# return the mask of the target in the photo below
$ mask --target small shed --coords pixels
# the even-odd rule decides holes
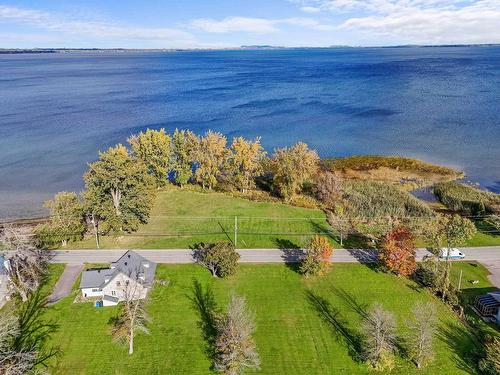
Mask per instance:
[[[474,306],[481,315],[485,316],[494,317],[498,319],[500,312],[500,292],[492,292],[476,297]]]

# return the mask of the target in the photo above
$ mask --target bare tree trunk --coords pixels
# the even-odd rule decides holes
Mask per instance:
[[[22,301],[22,302],[26,302],[28,300],[28,296],[27,293],[21,285],[17,285],[14,281],[14,285],[21,297]],[[19,270],[16,266],[15,270],[16,274],[16,278],[18,282],[21,282],[22,278],[23,279],[19,272]]]
[[[96,243],[96,246],[98,250],[100,247],[99,239],[98,226],[97,222],[93,213],[91,216],[91,221],[93,226],[95,239]]]
[[[449,287],[449,276],[451,264],[450,258],[449,254],[450,250],[448,247],[447,252],[445,271],[442,289],[442,300],[445,301],[446,297]]]
[[[133,329],[132,327],[130,331],[129,346],[129,355],[133,354],[134,350],[134,334]]]
[[[116,214],[119,216],[121,215],[120,209],[121,191],[118,189],[111,189],[111,193],[114,207],[115,207]]]

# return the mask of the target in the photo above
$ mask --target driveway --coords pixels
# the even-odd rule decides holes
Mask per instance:
[[[56,284],[52,293],[49,297],[48,300],[49,303],[54,303],[67,296],[71,294],[73,286],[79,276],[83,270],[84,266],[83,264],[67,264],[63,273]]]
[[[500,288],[500,260],[495,261],[483,262],[484,266],[486,266],[490,272],[492,274],[488,276],[488,277],[491,283],[498,288]]]

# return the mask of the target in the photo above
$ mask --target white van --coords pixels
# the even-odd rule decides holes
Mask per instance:
[[[440,258],[446,258],[449,256],[450,259],[463,259],[466,257],[465,256],[459,249],[455,248],[441,248],[440,251]]]

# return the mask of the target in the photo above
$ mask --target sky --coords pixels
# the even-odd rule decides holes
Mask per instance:
[[[336,45],[370,46],[414,44],[451,44],[500,43],[500,0],[140,0],[28,0],[0,1],[0,48],[47,48],[51,47],[80,48],[221,48],[248,45],[300,46],[321,47]]]

